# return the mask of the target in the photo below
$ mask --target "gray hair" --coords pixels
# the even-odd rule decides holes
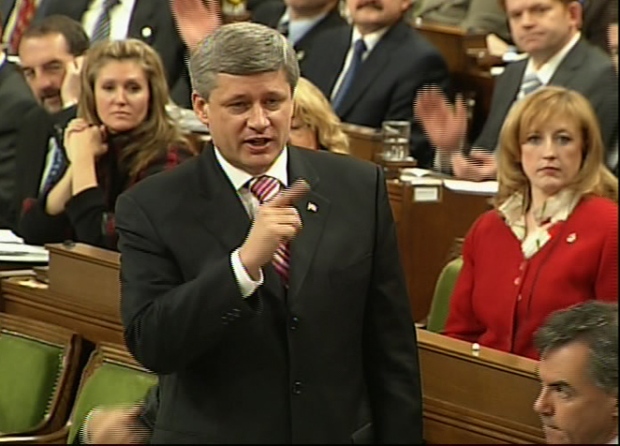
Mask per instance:
[[[190,73],[193,90],[207,100],[216,86],[217,74],[221,73],[242,76],[284,70],[288,82],[293,93],[299,77],[299,68],[295,52],[284,36],[274,30],[263,25],[246,22],[239,22],[222,26],[209,36],[204,39],[193,52],[190,61]]]
[[[534,342],[542,357],[549,352],[574,342],[582,342],[587,345],[590,353],[589,358],[588,372],[595,385],[600,388],[608,394],[617,396],[618,392],[618,307],[617,303],[609,303],[592,300],[553,313],[538,330],[535,334]]]

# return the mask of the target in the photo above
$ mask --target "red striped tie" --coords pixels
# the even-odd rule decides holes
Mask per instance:
[[[279,191],[281,186],[279,180],[273,177],[264,175],[255,178],[250,181],[250,191],[254,194],[261,204],[272,199]],[[274,267],[282,279],[285,286],[288,286],[290,254],[288,244],[284,243],[281,243],[274,254],[272,261]]]
[[[18,53],[19,44],[22,36],[25,31],[29,26],[36,10],[36,0],[22,0],[16,18],[15,25],[11,34],[9,42],[9,53],[14,55]]]

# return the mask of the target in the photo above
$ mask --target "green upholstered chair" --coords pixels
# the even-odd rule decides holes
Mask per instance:
[[[442,270],[437,281],[427,322],[426,329],[432,332],[440,333],[443,331],[448,314],[450,305],[450,299],[457,279],[463,263],[462,257],[457,257],[446,264]]]
[[[5,437],[10,443],[49,444],[72,444],[78,434],[87,414],[95,407],[113,406],[136,403],[144,398],[149,388],[157,382],[157,376],[145,369],[136,362],[124,346],[103,342],[97,345],[83,371],[76,397],[69,419],[58,431],[45,435],[26,437]]]
[[[77,375],[81,350],[81,337],[74,332],[62,327],[18,316],[0,313],[0,437],[17,434],[23,435],[52,432],[64,424],[68,416],[69,402],[65,396],[72,393],[77,381]]]
[[[83,378],[72,413],[69,428],[67,442],[72,443],[80,428],[87,414],[94,408],[98,406],[113,406],[123,404],[132,404],[141,400],[146,396],[147,390],[157,382],[157,376],[140,366],[123,346],[102,343],[97,348],[84,372]]]

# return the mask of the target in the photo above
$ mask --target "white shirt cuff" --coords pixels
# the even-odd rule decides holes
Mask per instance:
[[[259,270],[259,278],[256,282],[251,278],[242,263],[239,254],[240,247],[231,253],[231,266],[243,298],[245,299],[254,293],[257,288],[263,284],[264,278],[262,269]]]

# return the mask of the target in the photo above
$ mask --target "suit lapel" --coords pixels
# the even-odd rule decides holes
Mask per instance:
[[[586,44],[581,38],[570,51],[566,55],[556,70],[549,82],[549,84],[554,85],[566,86],[566,87],[574,85],[574,82],[579,80],[574,75],[574,71],[579,69],[583,65],[583,60],[586,54]]]
[[[371,87],[372,82],[382,73],[389,64],[392,52],[400,43],[403,40],[401,27],[406,25],[400,21],[382,37],[364,61],[356,74],[350,87],[346,93],[338,110],[338,114],[342,119],[346,121],[345,116],[353,107],[367,89]]]
[[[147,1],[136,1],[131,17],[128,30],[127,37],[137,38],[151,45],[154,40],[155,30],[155,6],[157,6],[153,0]],[[168,7],[163,5],[163,1],[161,7]]]
[[[75,20],[81,23],[83,15],[86,13],[92,2],[92,0],[74,0],[62,6],[67,9],[63,10],[63,15],[66,15]],[[42,1],[45,3],[45,0]]]
[[[242,244],[250,227],[250,219],[237,194],[215,157],[213,146],[209,145],[202,152],[197,166],[196,177],[200,198],[193,209],[195,217],[220,241],[226,251],[231,252]]]
[[[194,215],[221,244],[225,252],[231,252],[241,246],[251,228],[251,221],[238,195],[215,157],[213,146],[209,145],[201,153],[195,177],[197,181],[200,198],[193,209]],[[263,266],[264,280],[263,288],[267,289],[274,296],[284,299],[284,292],[280,278],[271,264]]]
[[[15,5],[15,0],[1,0],[0,3],[0,15],[1,13],[3,19],[0,23],[0,26],[1,24],[3,29],[4,28],[9,19],[9,17]],[[0,35],[1,39],[2,35]]]
[[[310,185],[311,191],[295,205],[301,218],[303,225],[302,229],[291,243],[290,247],[291,253],[288,297],[289,303],[293,300],[302,288],[326,223],[330,208],[330,201],[318,192],[319,177],[304,155],[303,149],[291,147],[289,151],[289,180],[290,184],[299,178],[304,178]]]
[[[312,77],[317,86],[324,94],[329,99],[335,84],[344,64],[351,41],[352,28],[343,26],[342,29],[335,29],[333,35],[335,37],[330,43],[331,47],[314,56],[318,58],[316,65],[316,75]]]

